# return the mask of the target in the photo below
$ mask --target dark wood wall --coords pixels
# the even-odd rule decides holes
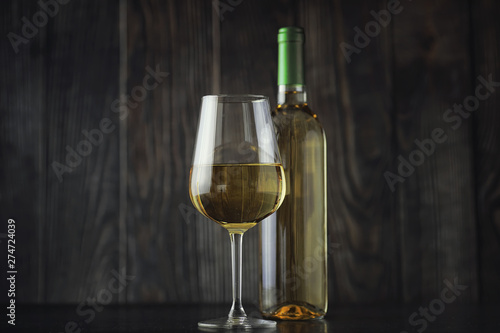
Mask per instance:
[[[74,1],[58,5],[57,12],[27,37],[15,52],[8,36],[10,32],[23,36],[24,17],[31,22],[40,8],[36,1],[6,1],[1,13],[0,84],[0,229],[1,253],[6,253],[7,218],[16,220],[18,302],[79,303],[102,292],[118,272],[129,276],[126,290],[113,294],[112,302],[147,303],[229,302],[230,296],[230,253],[227,232],[195,212],[189,200],[187,183],[201,96],[214,93],[251,93],[268,95],[274,105],[276,90],[277,29],[290,24],[305,27],[307,80],[310,103],[324,125],[328,141],[328,202],[330,303],[415,302],[439,298],[446,280],[468,286],[458,302],[497,302],[500,295],[500,170],[500,88],[491,87],[490,95],[479,103],[478,109],[450,123],[447,111],[475,94],[479,76],[500,82],[499,50],[500,32],[500,4],[492,0],[401,1],[389,22],[347,60],[339,46],[344,42],[355,46],[356,28],[364,29],[377,13],[393,5],[394,1],[298,0],[140,1],[136,0]],[[258,231],[255,227],[244,236],[244,296],[247,302],[258,302]],[[391,189],[386,180],[386,171],[397,174],[401,158],[417,157],[415,140],[427,140],[437,128],[446,136],[414,171]],[[81,150],[86,156],[67,160],[68,149]],[[93,136],[94,144],[79,143],[98,129],[103,134]],[[58,178],[54,161],[67,166]],[[6,272],[6,261],[1,259],[1,271]],[[0,288],[7,290],[3,277]]]

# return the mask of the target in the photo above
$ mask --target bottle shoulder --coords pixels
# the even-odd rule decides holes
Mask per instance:
[[[282,104],[284,105],[279,105],[273,110],[272,115],[273,119],[275,123],[278,127],[294,125],[299,124],[306,127],[311,130],[315,130],[317,131],[324,132],[321,124],[318,117],[311,109],[307,104],[291,105],[293,104]]]

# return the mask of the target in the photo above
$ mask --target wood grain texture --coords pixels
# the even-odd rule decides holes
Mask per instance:
[[[100,2],[71,2],[59,9],[59,13],[47,25],[46,75],[45,90],[46,111],[45,120],[47,161],[48,165],[46,191],[46,221],[43,234],[38,235],[45,248],[45,302],[82,302],[88,298],[99,297],[98,292],[103,289],[107,289],[113,270],[118,270],[118,200],[119,180],[117,116],[111,112],[112,101],[118,97],[119,36],[118,27],[118,1]],[[67,146],[88,155],[79,162],[75,160],[71,172],[63,175],[60,183],[50,165],[55,161],[66,164]],[[81,131],[98,129],[103,118],[108,118],[113,129],[110,133],[104,133],[100,144],[89,147],[79,143],[86,138]],[[112,303],[117,301],[118,295],[113,295]]]
[[[494,88],[495,90],[480,106],[474,116],[476,125],[475,136],[475,151],[474,160],[475,170],[477,214],[479,265],[480,299],[485,302],[496,303],[500,298],[500,290],[497,285],[500,280],[500,181],[499,173],[500,167],[500,138],[498,132],[500,125],[500,116],[498,112],[500,108],[500,92],[498,88]],[[472,29],[472,54],[474,58],[474,71],[473,86],[479,84],[475,77],[482,76],[487,79],[490,74],[494,82],[500,82],[500,66],[498,62],[500,49],[498,42],[500,38],[500,23],[498,19],[500,12],[499,2],[494,1],[471,1]]]
[[[128,124],[128,170],[127,197],[128,270],[136,277],[128,293],[130,302],[176,302],[221,301],[221,293],[214,293],[229,276],[218,279],[222,258],[213,256],[213,247],[228,240],[213,222],[209,222],[196,217],[196,221],[182,218],[185,211],[194,212],[188,194],[188,180],[201,97],[211,92],[212,67],[212,2],[186,1],[128,1],[128,56],[129,61],[127,89],[129,93],[137,86],[142,84],[146,66],[168,73],[167,77],[141,101],[137,101],[137,106],[129,109]]]
[[[395,300],[397,296],[397,272],[398,268],[397,245],[394,241],[395,231],[395,220],[390,193],[381,175],[392,159],[391,142],[391,116],[392,102],[389,95],[392,87],[391,66],[391,36],[389,30],[385,29],[357,54],[353,54],[349,62],[340,49],[340,44],[344,42],[354,46],[355,27],[363,28],[370,19],[369,10],[384,8],[384,1],[336,1],[328,3],[317,1],[301,1],[299,7],[299,21],[306,29],[307,84],[312,108],[318,115],[325,129],[328,142],[328,216],[330,251],[330,292],[329,299],[331,303],[368,302]]]
[[[46,130],[45,125],[45,73],[44,69],[45,55],[44,51],[46,43],[45,34],[43,30],[29,38],[26,44],[15,45],[16,51],[6,36],[11,32],[23,38],[21,17],[31,17],[37,10],[35,3],[28,1],[18,1],[5,3],[0,15],[0,33],[2,37],[0,44],[0,199],[0,243],[2,258],[0,266],[2,271],[0,286],[3,291],[0,301],[6,302],[8,286],[4,274],[7,270],[7,221],[10,217],[15,220],[16,253],[14,252],[18,273],[16,282],[23,287],[17,290],[17,300],[27,302],[43,301],[44,293],[44,276],[40,274],[44,260],[43,239],[39,237],[45,225],[45,178],[46,174],[45,149]]]
[[[226,11],[222,17],[218,15],[220,21],[222,92],[237,94],[246,93],[263,95],[269,97],[271,106],[276,106],[277,86],[277,62],[278,56],[277,35],[279,28],[296,24],[294,1],[288,0],[283,0],[271,2],[262,0],[257,1],[241,1]],[[228,1],[220,0],[223,4],[230,5]]]
[[[114,270],[124,269],[134,277],[125,293],[113,296],[112,302],[147,303],[230,303],[230,246],[227,231],[195,212],[188,195],[188,181],[201,97],[213,93],[251,93],[268,95],[273,106],[276,102],[277,28],[298,24],[306,30],[306,80],[310,104],[324,126],[328,142],[328,203],[330,291],[330,304],[395,302],[400,303],[422,302],[439,297],[445,279],[469,286],[458,302],[498,302],[500,291],[500,151],[498,138],[500,97],[497,87],[470,118],[445,118],[446,111],[475,93],[478,75],[500,82],[499,52],[500,6],[493,0],[400,1],[401,13],[392,15],[390,23],[347,61],[338,45],[344,41],[354,46],[355,26],[364,31],[367,23],[374,20],[373,13],[387,8],[390,1],[380,0],[178,1],[142,0],[70,1],[15,53],[6,35],[11,31],[21,33],[23,16],[30,20],[40,8],[36,1],[6,1],[0,16],[0,213],[0,254],[5,257],[7,218],[17,221],[19,302],[79,303],[107,288]],[[420,140],[430,138],[434,129],[441,128],[448,137],[392,192],[383,175],[386,170],[398,174],[399,156],[408,160]],[[59,181],[51,165],[55,161],[66,164],[67,147],[85,150],[83,130],[98,129],[102,118],[109,118],[114,129]],[[244,241],[244,300],[256,305],[258,294],[258,229],[248,231]],[[155,88],[144,90],[144,78],[153,71],[166,73]],[[8,290],[3,278],[0,289]]]
[[[234,2],[235,6],[231,6],[231,2],[221,0],[220,4],[229,5],[224,15],[217,14],[216,18],[220,21],[221,87],[221,93],[245,94],[249,93],[267,96],[270,100],[271,107],[276,106],[277,86],[277,33],[279,28],[295,24],[293,13],[293,1],[278,1],[274,2],[262,1],[248,1]],[[259,231],[258,226],[245,233],[243,244],[243,287],[242,296],[245,300],[245,304],[259,305],[259,271],[258,267],[259,247]],[[223,244],[217,257],[224,262],[225,268],[224,274],[230,277],[231,261],[230,245],[224,234]],[[226,300],[231,300],[231,288],[225,287]]]
[[[416,164],[415,171],[405,178],[404,182],[398,184],[394,195],[398,197],[398,211],[400,228],[402,299],[407,302],[439,297],[439,292],[445,287],[444,280],[458,279],[459,283],[468,286],[468,290],[460,297],[459,301],[473,301],[477,299],[477,260],[473,176],[472,122],[466,119],[458,127],[446,120],[446,110],[453,107],[453,103],[461,103],[471,92],[471,78],[469,46],[469,27],[468,5],[466,1],[406,2],[402,11],[394,19],[394,98],[396,110],[395,135],[397,154],[407,160],[413,158]],[[414,141],[429,139],[435,129],[442,129],[447,137],[443,143],[436,143],[434,152],[418,157],[414,151],[419,148]],[[400,161],[395,159],[392,168],[395,173]]]

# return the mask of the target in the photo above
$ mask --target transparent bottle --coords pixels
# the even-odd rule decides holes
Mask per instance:
[[[286,185],[286,195],[280,209],[260,224],[260,309],[264,317],[288,320],[303,320],[323,317],[327,311],[328,293],[327,260],[326,153],[326,140],[324,131],[316,116],[308,106],[304,81],[304,33],[302,28],[294,27],[287,27],[279,29],[278,40],[279,50],[278,79],[278,106],[272,114],[285,173]]]

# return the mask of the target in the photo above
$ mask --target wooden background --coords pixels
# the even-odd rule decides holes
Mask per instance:
[[[388,8],[385,0],[282,0],[276,1],[220,0],[221,10],[217,1],[144,1],[132,0],[88,1],[74,0],[63,5],[15,54],[7,36],[10,31],[21,35],[24,16],[31,20],[40,8],[36,1],[5,1],[0,16],[0,168],[1,274],[5,274],[7,218],[16,219],[17,302],[80,303],[106,289],[116,270],[132,276],[125,291],[113,295],[112,302],[145,303],[227,303],[230,299],[230,264],[229,239],[225,230],[195,214],[189,199],[187,185],[201,96],[213,93],[252,93],[268,95],[273,105],[276,100],[277,29],[293,24],[305,27],[307,79],[310,103],[324,125],[328,141],[328,199],[330,303],[411,303],[439,298],[445,279],[468,286],[457,302],[498,302],[500,294],[500,113],[500,91],[494,92],[456,131],[442,119],[446,110],[473,93],[480,75],[500,82],[500,2],[493,0],[461,0],[419,1],[401,0],[402,11],[347,63],[338,45],[343,42],[353,44],[354,30],[373,20],[370,12]],[[386,182],[384,172],[397,172],[398,156],[406,158],[417,148],[413,140],[429,138],[434,128],[442,128],[449,138],[392,192]],[[51,164],[55,161],[65,164],[67,146],[74,148],[85,138],[81,131],[99,128],[102,118],[109,118],[115,129],[59,182]],[[248,231],[244,241],[244,298],[253,304],[258,302],[258,229]],[[139,94],[148,66],[169,74],[145,96]],[[127,108],[117,114],[114,101],[130,94]],[[7,290],[5,277],[0,279],[0,290]]]

